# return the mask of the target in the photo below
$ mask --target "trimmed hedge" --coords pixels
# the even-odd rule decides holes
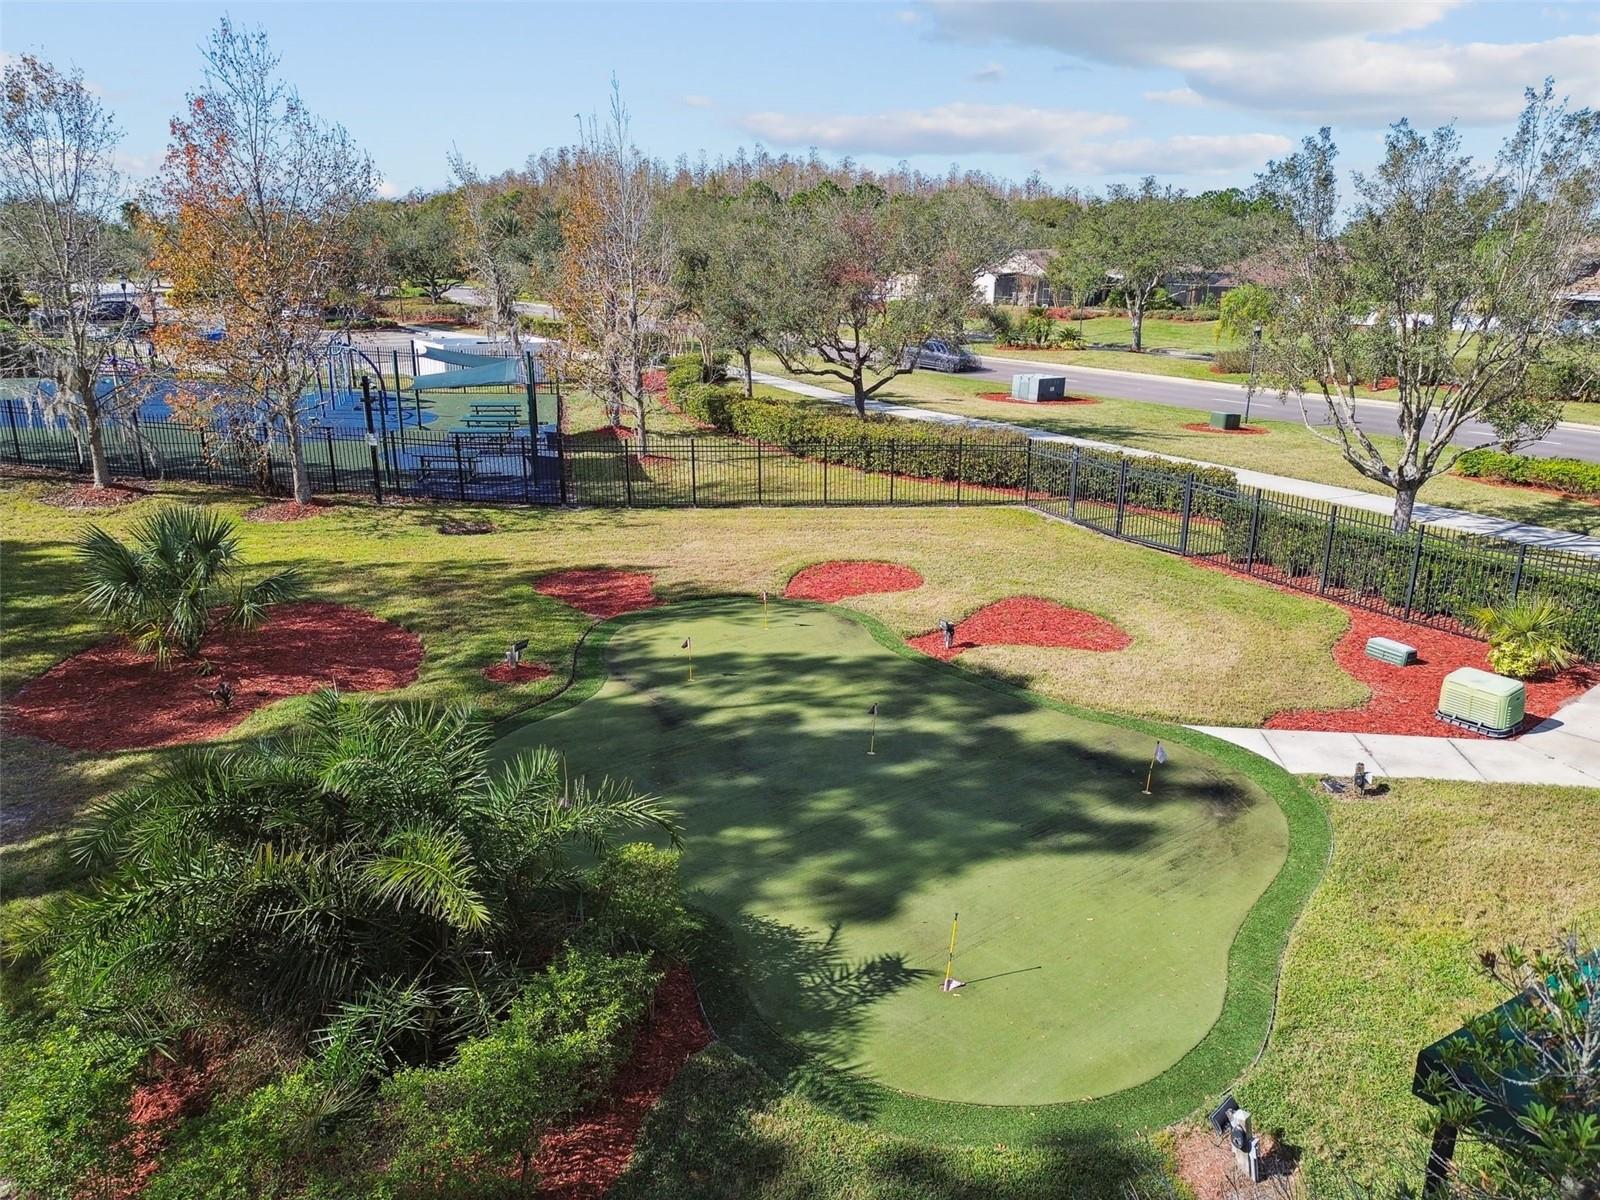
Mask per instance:
[[[1589,498],[1600,498],[1600,464],[1569,458],[1555,458],[1509,454],[1490,449],[1478,449],[1463,453],[1454,464],[1454,472],[1463,476],[1529,486],[1551,488],[1568,495]]]

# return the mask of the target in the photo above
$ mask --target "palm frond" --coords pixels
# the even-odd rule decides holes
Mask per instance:
[[[383,852],[366,863],[363,874],[381,898],[401,900],[462,930],[476,930],[487,926],[491,912],[476,888],[476,876],[464,839],[456,831],[422,828],[396,830],[384,841]]]

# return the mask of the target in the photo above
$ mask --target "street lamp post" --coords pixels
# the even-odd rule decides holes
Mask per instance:
[[[1248,372],[1245,407],[1243,417],[1243,425],[1248,426],[1249,422],[1251,405],[1256,379],[1256,358],[1262,334],[1262,325],[1258,322],[1253,325],[1248,362]]]

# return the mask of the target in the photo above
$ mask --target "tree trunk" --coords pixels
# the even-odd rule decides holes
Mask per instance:
[[[1392,522],[1392,530],[1396,533],[1406,533],[1410,527],[1413,517],[1413,511],[1417,493],[1421,485],[1417,482],[1402,482],[1396,486],[1395,501]]]
[[[854,403],[858,416],[864,419],[866,415],[866,404],[868,396],[864,383],[862,372],[858,363],[853,370],[852,381],[854,396]]]
[[[291,463],[293,497],[297,503],[308,504],[313,500],[313,496],[301,433],[295,414],[291,409],[286,415],[286,433]]]
[[[1130,308],[1131,338],[1131,348],[1133,352],[1138,353],[1142,352],[1142,325],[1144,314],[1142,302],[1136,300]]]
[[[103,432],[94,379],[85,369],[74,368],[72,375],[73,389],[78,396],[84,410],[93,486],[102,489],[111,486],[112,478],[104,446]]]
[[[741,351],[746,383],[746,398],[753,398],[752,351],[748,346]]]

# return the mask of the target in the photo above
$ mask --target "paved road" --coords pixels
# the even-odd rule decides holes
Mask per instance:
[[[469,285],[461,285],[447,290],[444,294],[445,299],[469,306],[480,307],[484,306],[484,298],[479,290]],[[556,312],[552,305],[542,302],[525,302],[519,301],[513,305],[519,314],[531,316],[554,317]]]
[[[1241,385],[1084,367],[1066,366],[993,356],[979,356],[984,368],[976,376],[1002,382],[1008,390],[1012,374],[1030,371],[1063,375],[1072,391],[1086,391],[1112,398],[1151,402],[1205,411],[1220,410],[1243,412],[1245,390]],[[1600,427],[1562,423],[1546,438],[1522,451],[1528,453],[1600,461]],[[1364,428],[1381,434],[1397,431],[1397,406],[1383,401],[1365,400],[1356,402],[1357,415]],[[1252,417],[1300,421],[1300,407],[1294,399],[1282,403],[1274,392],[1257,392],[1251,407]],[[1472,446],[1493,440],[1493,430],[1480,422],[1468,422],[1455,440]]]

